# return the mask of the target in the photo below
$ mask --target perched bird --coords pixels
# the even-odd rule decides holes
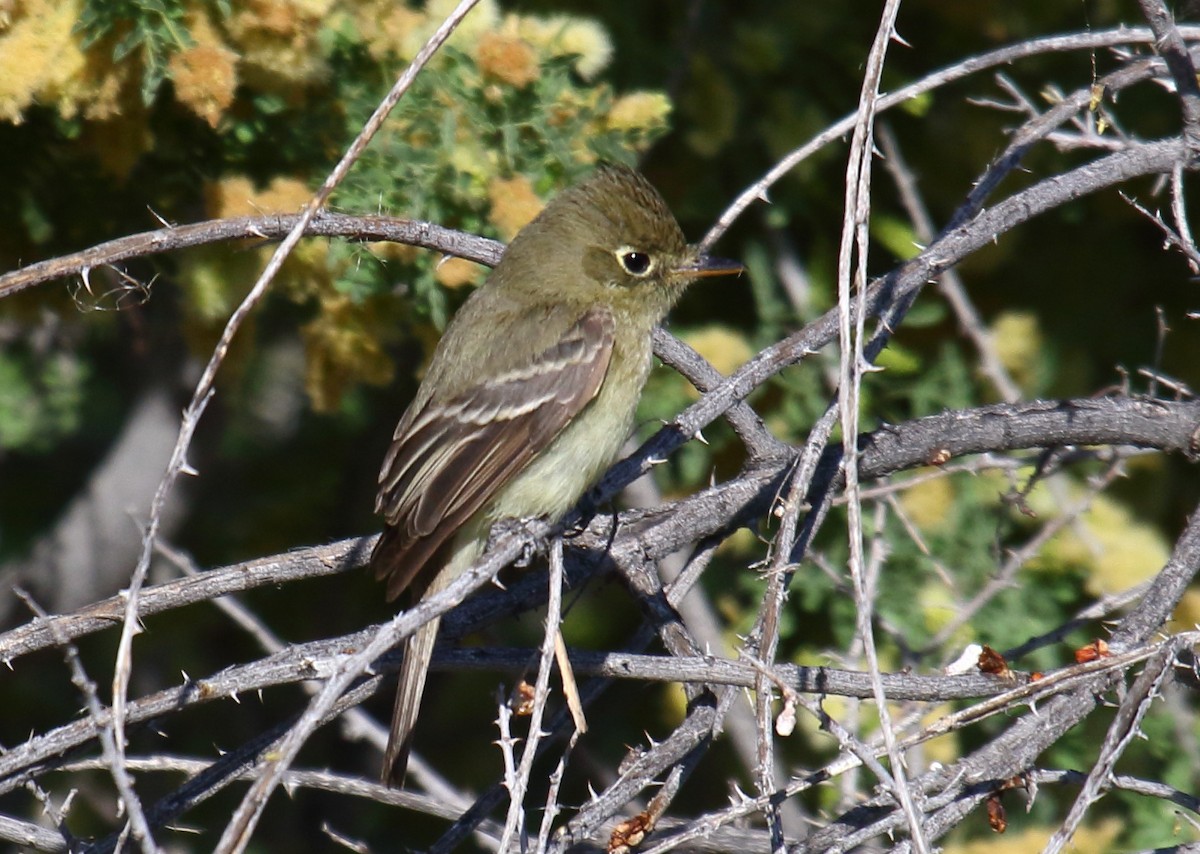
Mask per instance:
[[[420,388],[396,428],[380,472],[376,510],[387,522],[369,561],[375,577],[385,583],[389,602],[407,590],[412,604],[441,591],[481,555],[491,524],[500,519],[544,517],[555,520],[568,511],[614,460],[631,428],[637,403],[651,367],[651,332],[694,278],[739,273],[739,264],[703,256],[687,245],[679,225],[655,188],[632,168],[604,165],[591,178],[559,194],[514,238],[488,279],[457,312],[437,347]],[[384,783],[401,786],[438,625],[433,619],[407,639],[382,776]]]

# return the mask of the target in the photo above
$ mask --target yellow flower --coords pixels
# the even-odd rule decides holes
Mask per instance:
[[[617,130],[631,130],[654,129],[665,127],[671,111],[671,102],[665,94],[658,92],[635,92],[619,97],[614,103],[608,114],[607,121],[610,128]]]
[[[415,39],[414,34],[420,31],[426,21],[426,15],[393,0],[376,1],[353,5],[354,20],[368,52],[377,61],[382,61],[390,54],[406,59],[410,59],[416,49],[411,47]]]
[[[322,25],[332,6],[332,0],[247,0],[226,24],[234,46],[241,51],[241,75],[247,82],[262,88],[292,93],[296,83],[305,84],[324,80],[328,70],[317,42]]]
[[[540,212],[544,204],[534,191],[528,179],[519,175],[509,179],[494,178],[489,184],[488,193],[491,206],[488,218],[491,223],[496,226],[505,240],[510,239]]]
[[[476,52],[476,61],[481,71],[486,75],[496,78],[517,88],[524,88],[537,79],[540,73],[537,58],[529,44],[519,38],[515,38],[495,33],[487,33],[480,38]]]
[[[466,52],[470,52],[469,46],[479,40],[483,34],[495,30],[500,20],[500,15],[495,0],[482,0],[465,17],[449,39],[448,44]],[[426,5],[427,31],[422,38],[422,42],[430,36],[454,10],[458,6],[459,0],[428,0]]]
[[[455,170],[473,178],[472,187],[482,188],[496,173],[499,157],[495,149],[489,148],[476,136],[459,139],[449,154],[449,163]],[[466,136],[460,131],[460,136]]]
[[[915,593],[916,601],[920,611],[925,628],[931,633],[938,633],[958,615],[959,603],[954,595],[939,581],[930,581],[919,588]],[[952,644],[963,645],[974,641],[974,635],[968,624],[961,627],[952,639]]]
[[[459,257],[447,256],[437,264],[435,271],[435,279],[444,286],[452,289],[475,283],[481,276],[483,269],[478,264]]]
[[[206,209],[211,217],[220,218],[277,213],[295,213],[308,201],[312,194],[304,183],[297,179],[284,177],[276,177],[262,190],[257,189],[248,177],[242,176],[231,176],[205,188]]]
[[[429,0],[423,10],[411,10],[395,0],[368,0],[355,5],[355,20],[372,56],[379,58],[390,51],[403,60],[411,60],[430,37],[457,5],[457,0]],[[469,13],[451,35],[447,44],[466,53],[470,53],[483,34],[496,30],[500,17],[494,0],[482,0]],[[439,60],[440,54],[434,60],[435,65]]]
[[[224,44],[207,16],[196,14],[189,18],[189,31],[196,42],[195,46],[173,54],[169,61],[169,75],[174,85],[175,95],[178,100],[214,128],[233,102],[238,81],[237,72],[237,54]]]
[[[505,24],[515,28],[518,34],[549,57],[575,56],[574,70],[585,80],[590,80],[608,65],[613,53],[613,47],[604,29],[594,21],[562,15],[557,16],[510,18]]]
[[[110,60],[99,52],[92,56],[80,49],[74,26],[79,18],[80,0],[30,0],[11,15],[11,22],[0,34],[0,119],[18,125],[24,118],[24,110],[34,103],[55,104],[63,117],[69,119],[81,112],[90,119],[107,119],[119,113],[119,101],[127,75],[115,69]]]
[[[380,344],[374,316],[370,306],[356,303],[344,295],[326,289],[320,299],[320,311],[317,317],[302,328],[307,363],[306,372],[306,388],[316,411],[329,412],[337,407],[346,388],[359,381],[380,385],[390,382],[393,374],[393,365]]]

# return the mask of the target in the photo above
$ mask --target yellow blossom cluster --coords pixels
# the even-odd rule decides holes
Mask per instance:
[[[566,15],[542,16],[511,14],[501,15],[495,0],[482,0],[464,20],[449,41],[449,45],[477,57],[483,70],[513,85],[522,86],[535,79],[541,61],[571,56],[574,69],[584,80],[591,80],[610,63],[613,49],[605,30],[596,22]],[[392,0],[366,0],[353,5],[354,21],[374,57],[381,60],[389,53],[403,60],[411,60],[424,43],[457,4],[457,0],[431,0],[419,11]]]
[[[480,69],[485,75],[521,89],[536,80],[540,72],[538,59],[532,47],[524,40],[499,33],[486,33],[481,37],[476,50],[476,58]]]
[[[322,28],[335,10],[335,0],[244,0],[225,24],[231,44],[239,57],[238,69],[242,81],[261,89],[291,94],[297,85],[302,86],[322,81],[329,72],[319,41]]]
[[[215,129],[233,102],[238,81],[238,54],[225,44],[210,19],[203,14],[194,14],[189,17],[189,30],[196,44],[173,55],[169,62],[169,75],[174,84],[176,98]]]
[[[118,68],[94,52],[84,52],[74,28],[82,10],[82,0],[19,0],[0,21],[0,122],[22,123],[26,110],[36,104],[52,106],[65,118],[79,116],[94,120],[109,119],[121,112],[131,77],[128,68]]]
[[[184,286],[185,302],[191,317],[203,324],[222,324],[243,296],[272,251],[272,247],[262,247],[256,252],[229,252],[227,247],[216,246],[194,249],[181,255],[178,276]],[[311,195],[310,190],[300,181],[293,178],[276,178],[263,188],[256,188],[250,180],[241,176],[233,176],[204,186],[204,201],[207,216],[214,219],[277,213],[296,213]],[[330,278],[325,269],[327,244],[319,241],[305,241],[296,249],[285,266],[281,282],[293,294],[311,294],[329,286]]]
[[[488,190],[490,205],[489,221],[496,226],[504,240],[508,241],[540,212],[544,203],[537,195],[528,179],[523,176],[517,176],[510,179],[495,178],[489,183]]]
[[[294,299],[311,302],[315,308],[312,319],[299,330],[305,344],[305,387],[314,409],[324,412],[336,409],[346,388],[357,382],[384,384],[391,380],[394,367],[383,346],[390,317],[371,302],[356,301],[333,286],[341,271],[330,259],[329,244],[323,241],[303,241],[285,264],[276,287]],[[232,310],[273,250],[273,246],[259,246],[256,251],[231,253],[219,247],[202,247],[183,254],[178,272],[189,314],[197,323],[187,325],[188,335],[203,345]],[[206,215],[215,218],[295,212],[311,197],[311,190],[296,178],[278,178],[261,188],[239,175],[208,184],[204,192]]]
[[[370,55],[380,62],[409,61],[456,4],[453,0],[432,0],[418,8],[393,0],[245,0],[224,17],[204,0],[187,0],[182,26],[173,27],[164,72],[177,103],[217,130],[229,117],[240,86],[294,98],[302,97],[306,87],[327,81],[330,72],[321,38],[330,32],[355,33]],[[88,44],[80,26],[85,0],[9,0],[0,16],[0,120],[19,124],[34,106],[53,106],[62,117],[122,125],[96,135],[95,150],[107,167],[123,173],[152,142],[146,135],[147,114],[139,98],[139,83],[147,58],[140,47],[114,60],[117,32]],[[611,60],[613,48],[605,32],[596,22],[574,17],[501,14],[495,0],[483,0],[456,29],[448,45],[475,59],[482,86],[524,88],[538,80],[547,61],[568,56],[578,76],[592,80]],[[635,93],[614,100],[602,127],[618,131],[657,130],[663,128],[671,105],[661,93]],[[455,153],[468,173],[478,171],[485,180],[496,173],[496,163],[486,152]],[[551,122],[575,114],[581,105],[563,101],[547,116]],[[121,141],[121,157],[99,143]]]
[[[382,386],[392,381],[394,366],[381,344],[383,336],[381,313],[373,310],[373,305],[361,303],[331,289],[325,289],[319,297],[320,309],[315,318],[302,328],[306,358],[305,387],[315,410],[322,412],[333,411],[338,406],[347,387],[360,381]]]
[[[205,202],[208,215],[217,218],[259,215],[271,213],[296,213],[310,199],[312,192],[306,184],[298,179],[281,177],[273,180],[263,188],[256,188],[250,180],[242,176],[233,176],[208,185],[205,189]]]
[[[220,160],[215,177],[200,188],[209,218],[296,211],[309,199],[312,179],[304,180],[304,157],[317,148],[312,135],[290,147],[286,162],[294,177],[276,177],[263,186],[261,154],[270,144],[289,145],[264,118],[273,110],[317,111],[369,109],[370,92],[410,60],[457,5],[457,0],[248,0],[226,5],[203,0],[165,0],[161,10],[135,23],[90,0],[0,0],[0,121],[20,124],[37,108],[74,122],[79,146],[119,179],[129,175],[145,153],[165,143],[183,123],[151,123],[165,109],[200,120],[229,146],[222,149],[261,170],[253,179]],[[380,206],[470,229],[490,228],[507,241],[536,215],[554,188],[604,152],[641,148],[666,125],[671,103],[660,93],[615,94],[609,86],[590,82],[612,61],[613,45],[598,23],[572,16],[505,13],[496,0],[483,0],[465,17],[358,166],[370,184],[352,200],[356,207],[375,192]],[[335,406],[343,388],[358,380],[381,382],[391,371],[380,342],[386,338],[365,308],[378,290],[344,281],[353,256],[317,241],[303,243],[284,268],[278,292],[315,309],[315,319],[304,328],[310,394],[319,409]],[[188,333],[199,347],[241,298],[266,250],[237,252],[197,249],[181,256],[178,271],[190,320]],[[408,286],[419,295],[477,284],[487,272],[481,266],[449,258],[435,264],[420,258]],[[348,56],[371,58],[382,74],[357,86],[334,74]],[[412,249],[360,247],[381,262],[414,260]],[[312,126],[337,143],[341,118]],[[388,199],[380,181],[403,188]],[[436,324],[440,307],[428,308]]]
[[[185,33],[177,33],[177,49],[168,56],[166,75],[173,83],[176,101],[216,128],[232,106],[238,86],[247,83],[271,91],[286,91],[321,80],[329,72],[317,41],[323,23],[333,10],[336,0],[247,0],[228,19],[213,20],[210,4],[197,0],[188,8]],[[118,61],[113,58],[116,35],[99,39],[85,49],[80,24],[84,0],[16,0],[0,19],[0,121],[22,123],[29,108],[52,105],[62,117],[99,121],[145,122],[136,85],[144,57],[137,49]]]

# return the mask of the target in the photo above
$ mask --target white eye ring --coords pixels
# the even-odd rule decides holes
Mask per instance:
[[[616,250],[615,255],[621,268],[628,274],[641,279],[653,272],[655,265],[653,257],[649,254],[629,246],[623,246]]]

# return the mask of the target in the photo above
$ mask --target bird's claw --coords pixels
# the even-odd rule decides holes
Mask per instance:
[[[519,568],[524,568],[529,566],[542,546],[534,535],[532,529],[533,519],[505,518],[494,522],[487,537],[486,551],[490,551],[501,541],[511,536],[521,538],[521,551],[511,564]]]

